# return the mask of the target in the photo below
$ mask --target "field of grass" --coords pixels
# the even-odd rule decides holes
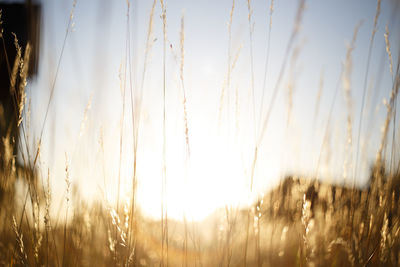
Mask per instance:
[[[284,12],[274,9],[274,1],[268,1],[265,67],[261,71],[265,76],[255,76],[257,51],[252,49],[255,42],[254,30],[253,1],[245,1],[248,22],[246,54],[239,48],[233,50],[232,27],[238,7],[238,0],[233,0],[226,10],[229,18],[227,22],[227,68],[222,71],[223,84],[218,92],[216,117],[223,125],[229,105],[239,106],[239,93],[233,91],[238,73],[234,71],[239,57],[248,57],[250,123],[241,126],[237,108],[230,115],[235,125],[228,129],[234,137],[239,128],[254,127],[246,137],[252,141],[244,142],[250,152],[245,174],[251,201],[246,205],[226,204],[199,220],[193,220],[185,212],[180,219],[170,215],[168,211],[173,209],[167,201],[169,176],[167,170],[177,159],[169,157],[168,132],[168,81],[176,78],[182,102],[179,107],[182,127],[181,135],[185,153],[182,166],[187,167],[191,161],[203,159],[195,156],[196,148],[192,141],[193,126],[189,96],[185,59],[190,52],[185,50],[185,15],[181,16],[179,30],[168,27],[168,0],[154,0],[146,17],[147,23],[142,65],[136,66],[142,75],[134,87],[131,81],[130,23],[126,27],[126,58],[120,75],[122,100],[119,137],[114,146],[120,152],[115,171],[118,175],[111,179],[115,193],[115,199],[109,199],[105,181],[102,196],[89,201],[80,195],[80,185],[71,180],[71,173],[79,173],[78,168],[65,152],[64,177],[55,177],[41,159],[41,149],[49,108],[52,102],[65,47],[72,33],[74,13],[79,4],[74,1],[48,97],[45,102],[46,112],[43,118],[37,118],[41,123],[35,143],[30,145],[30,102],[26,95],[30,47],[20,47],[15,35],[16,57],[10,69],[10,91],[13,97],[15,118],[8,129],[18,127],[18,138],[13,137],[11,129],[0,141],[0,266],[9,266],[400,266],[400,166],[397,106],[400,83],[400,49],[389,42],[398,43],[398,29],[386,26],[384,36],[377,36],[378,27],[384,27],[380,21],[381,1],[377,1],[368,43],[363,45],[367,58],[366,65],[356,65],[362,69],[364,84],[357,85],[360,99],[354,100],[352,90],[353,54],[361,24],[347,26],[355,29],[354,33],[346,48],[337,87],[327,107],[320,106],[324,79],[321,74],[320,89],[315,99],[315,124],[319,113],[328,114],[318,130],[322,132],[322,142],[313,172],[295,172],[284,170],[278,185],[257,194],[257,172],[266,163],[262,161],[263,143],[273,130],[270,126],[274,109],[279,105],[278,96],[283,91],[286,97],[287,129],[294,123],[293,92],[296,83],[294,67],[302,45],[300,38],[301,27],[311,1],[293,1],[296,11],[282,62],[271,62],[269,46],[279,41],[271,32],[275,29],[274,12]],[[140,178],[139,169],[142,134],[144,93],[147,79],[160,79],[161,131],[157,133],[162,146],[154,157],[161,159],[160,173],[156,187],[160,189],[160,218],[150,217],[138,199]],[[340,89],[344,100],[344,119],[339,129],[345,137],[341,168],[333,174],[341,173],[340,179],[329,179],[320,175],[325,161],[327,144],[335,133],[332,129],[335,102]],[[378,89],[389,93],[380,107],[383,120],[363,119],[370,115],[371,106],[367,108],[369,83],[381,76],[374,71],[371,53],[377,41],[385,43],[385,70],[391,78],[390,88]],[[367,182],[361,185],[357,179],[365,162],[363,143],[378,144],[367,172]],[[367,127],[368,123],[381,126],[377,139],[365,141],[361,130]],[[131,146],[129,183],[125,184],[123,164],[127,145]],[[157,55],[161,76],[148,71],[153,53]],[[131,124],[131,143],[125,144],[123,127],[128,119]],[[157,23],[162,32],[157,44],[161,51],[154,52],[154,28]],[[276,80],[269,86],[265,86],[269,67],[276,70]],[[173,46],[168,39],[171,30],[179,31],[178,43]],[[91,149],[96,157],[104,157],[103,143]],[[9,34],[5,22],[0,24],[1,30],[0,42],[4,43],[3,34]],[[64,193],[60,193],[51,187],[55,183],[63,183]],[[84,111],[82,124],[87,123],[90,101]],[[399,10],[399,1],[391,1],[393,10]],[[127,1],[127,19],[129,23],[131,3]],[[230,185],[227,181],[219,191],[229,190]],[[105,163],[97,168],[106,176]],[[5,116],[2,108],[8,105],[1,102],[0,116]],[[171,67],[170,58],[174,58],[175,68]],[[54,200],[62,195],[60,204]],[[0,124],[9,119],[1,118]],[[204,203],[208,196],[204,191]],[[261,85],[261,91],[254,88]]]

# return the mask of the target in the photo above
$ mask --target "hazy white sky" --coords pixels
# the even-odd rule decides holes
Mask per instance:
[[[251,65],[247,1],[236,0],[233,16],[231,49],[233,58],[241,47],[235,70],[231,74],[231,85],[226,92],[222,111],[222,122],[218,123],[221,90],[227,73],[228,55],[228,24],[232,0],[200,1],[165,0],[167,11],[168,48],[167,53],[167,155],[168,203],[172,216],[177,217],[187,205],[198,212],[193,217],[203,217],[218,206],[245,202],[248,196],[250,175],[254,146],[254,126],[251,87]],[[329,111],[346,53],[346,44],[350,44],[355,26],[362,21],[352,58],[351,90],[353,105],[353,159],[355,152],[360,108],[369,44],[377,1],[352,0],[348,1],[307,1],[299,33],[290,54],[286,55],[286,48],[293,26],[299,1],[274,1],[269,60],[264,105],[268,106],[284,58],[288,56],[288,62],[267,130],[260,148],[254,183],[254,192],[262,193],[287,173],[296,173],[314,176]],[[102,195],[98,193],[105,190],[110,200],[115,199],[119,166],[121,162],[122,194],[129,193],[132,174],[132,132],[130,96],[130,86],[126,87],[126,107],[123,126],[122,159],[120,154],[121,116],[123,103],[119,70],[126,60],[127,18],[127,1],[78,1],[74,13],[72,30],[68,35],[43,140],[41,168],[51,168],[53,190],[61,195],[64,189],[65,153],[70,162],[73,181],[85,196]],[[139,196],[143,210],[153,216],[159,215],[162,166],[162,50],[163,40],[160,2],[156,4],[154,15],[154,27],[152,47],[143,86],[143,101],[138,154]],[[372,53],[368,84],[375,91],[367,97],[366,119],[363,124],[362,139],[369,144],[368,151],[361,156],[364,170],[374,157],[378,147],[385,110],[381,100],[389,95],[392,85],[384,38],[385,24],[389,27],[393,59],[396,65],[399,51],[399,19],[395,17],[396,1],[383,1]],[[39,77],[31,83],[32,115],[32,139],[38,139],[51,85],[53,81],[73,1],[43,1],[42,42]],[[345,146],[347,110],[341,85],[335,104],[330,130],[329,147],[322,152],[321,175],[340,182],[342,178]],[[251,1],[253,30],[254,87],[257,133],[260,128],[259,113],[265,67],[270,1]],[[140,90],[145,47],[152,1],[130,1],[130,50],[132,61],[132,89]],[[182,97],[179,75],[180,53],[179,44],[182,13],[185,19],[185,55],[184,76],[187,99],[189,138],[191,154],[189,159],[185,159],[185,144]],[[324,81],[319,113],[315,115],[317,97],[321,73]],[[292,111],[288,125],[289,84],[293,80]],[[359,184],[365,182],[365,171],[360,171]],[[291,56],[296,49],[300,52],[296,61]],[[104,152],[101,147],[99,139],[104,141]],[[90,101],[90,109],[84,112]]]

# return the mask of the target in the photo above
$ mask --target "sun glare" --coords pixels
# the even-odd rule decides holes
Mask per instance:
[[[246,179],[239,153],[233,153],[232,148],[228,149],[215,138],[210,137],[202,140],[201,143],[193,143],[190,158],[180,165],[171,164],[167,170],[167,181],[166,200],[164,204],[170,218],[181,220],[185,217],[191,220],[198,221],[203,219],[218,209],[226,206],[237,206],[247,203],[246,192]],[[156,182],[150,178],[143,177],[139,182],[138,194],[139,196],[139,205],[144,213],[154,218],[160,218],[161,210],[161,188],[156,186]],[[182,158],[178,150],[170,152],[169,157],[176,159]]]

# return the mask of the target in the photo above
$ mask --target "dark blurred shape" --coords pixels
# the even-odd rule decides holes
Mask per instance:
[[[1,103],[0,112],[0,136],[3,137],[10,133],[12,141],[17,144],[18,136],[16,111],[17,97],[10,92],[10,77],[14,64],[17,52],[14,42],[14,37],[13,32],[16,36],[21,50],[22,57],[24,56],[26,47],[29,42],[31,48],[28,71],[28,78],[36,74],[38,70],[39,49],[40,41],[40,30],[41,6],[37,3],[32,3],[32,1],[27,1],[24,3],[0,3],[0,8],[2,11],[1,24],[3,40],[0,40],[0,105]],[[14,145],[14,149],[15,155],[17,145]]]
[[[37,74],[38,68],[40,37],[41,5],[28,0],[24,2],[15,2],[9,3],[0,2],[1,17],[0,32],[0,122],[0,200],[14,187],[12,180],[16,177],[15,172],[23,169],[16,162],[16,157],[18,150],[19,131],[18,126],[19,114],[23,105],[20,104],[24,98],[25,80]],[[25,62],[30,62],[25,66],[28,68],[19,68],[20,64],[19,58],[23,58]],[[17,49],[15,43],[15,36],[18,40],[18,44],[21,49],[20,57],[18,57]]]

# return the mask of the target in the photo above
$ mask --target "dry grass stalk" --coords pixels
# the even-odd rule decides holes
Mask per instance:
[[[304,259],[306,264],[310,261],[310,257],[312,253],[311,245],[309,235],[310,237],[311,223],[311,201],[306,199],[306,194],[303,195],[302,215],[301,220],[303,227],[304,230],[302,236],[303,241],[302,245],[303,245],[302,251]]]
[[[134,142],[135,146],[135,154],[137,150],[138,135],[141,117],[141,105],[143,101],[143,91],[148,64],[149,63],[150,53],[154,43],[153,35],[154,27],[154,17],[155,7],[158,0],[153,0],[152,6],[150,11],[149,18],[147,34],[146,39],[146,45],[144,57],[143,68],[140,86],[138,92],[138,97],[135,97],[135,101],[134,103],[136,114],[132,115],[135,121],[134,125],[135,131],[135,135],[134,133],[135,138]]]
[[[386,24],[384,36],[385,40],[386,47],[386,51],[388,55],[389,61],[390,72],[393,78],[393,63],[392,56],[390,48],[389,34],[388,25]]]
[[[220,100],[218,114],[218,125],[221,125],[224,102],[226,92],[227,90],[229,94],[231,83],[231,74],[233,70],[233,66],[231,66],[232,54],[231,56],[232,44],[232,26],[233,16],[235,8],[235,0],[232,0],[232,7],[231,7],[229,19],[228,24],[228,56],[227,60],[228,60],[226,76],[223,82],[221,90]],[[229,95],[228,93],[227,98],[228,102],[227,109],[228,117],[230,112],[229,107]]]
[[[384,148],[386,144],[387,136],[391,119],[393,114],[392,110],[398,93],[400,82],[399,72],[397,69],[397,73],[395,77],[395,81],[391,92],[389,101],[384,100],[384,105],[386,106],[387,110],[387,114],[385,122],[382,128],[382,135],[380,144],[376,157],[376,163],[375,161],[376,166],[382,166],[382,155]]]
[[[49,237],[51,230],[50,208],[51,204],[51,196],[50,177],[50,171],[48,168],[47,183],[47,190],[43,190],[45,191],[45,214],[43,219],[44,219],[45,232],[46,246],[46,266],[50,265],[49,264],[49,250],[50,246],[49,241]]]
[[[62,262],[62,266],[65,266],[66,254],[67,234],[68,214],[69,205],[70,199],[70,190],[71,184],[69,168],[69,163],[68,158],[66,153],[65,156],[65,173],[66,193],[66,197],[65,195],[66,202],[66,206],[65,221],[64,225],[63,242],[63,249]]]
[[[371,43],[372,41],[373,40],[377,30],[377,25],[381,10],[381,0],[378,0],[377,2],[376,13],[374,18],[372,34],[371,35]]]
[[[254,67],[253,46],[253,35],[255,23],[253,21],[253,11],[251,5],[251,0],[247,0],[248,13],[249,35],[250,58],[250,65],[251,83],[251,87],[252,105],[253,127],[254,141],[256,144],[257,127],[255,111],[255,80]]]
[[[22,55],[21,48],[18,43],[18,41],[17,37],[15,33],[12,33],[14,37],[14,44],[16,48],[16,56],[14,62],[14,63],[10,77],[10,91],[12,95],[14,95],[16,91],[16,89],[17,77],[20,64]]]
[[[287,61],[290,53],[294,44],[297,39],[298,33],[301,27],[302,20],[305,7],[305,0],[301,0],[299,3],[296,15],[294,26],[287,45],[284,59],[279,72],[278,78],[275,85],[268,107],[267,112],[262,121],[260,130],[258,133],[257,141],[256,143],[258,147],[261,143],[265,134],[269,121],[270,116],[276,101],[275,101],[281,84],[286,67]]]
[[[15,234],[19,249],[18,254],[21,266],[27,266],[28,262],[28,258],[25,250],[23,238],[23,234],[19,232],[16,220],[14,216],[12,217],[13,221],[13,225],[12,223],[13,230]]]
[[[295,89],[296,81],[296,71],[297,63],[300,52],[302,48],[302,44],[298,44],[294,49],[293,53],[291,57],[291,60],[289,72],[289,79],[287,87],[287,114],[288,112],[286,128],[287,127],[288,128],[290,123],[292,114],[293,106],[293,94]]]
[[[357,176],[358,166],[359,162],[360,140],[363,120],[364,114],[365,99],[369,74],[369,70],[371,57],[375,34],[377,30],[377,25],[381,9],[381,0],[377,0],[376,14],[375,14],[372,32],[369,46],[367,62],[365,76],[364,75],[363,93],[361,103],[361,107],[359,119],[358,132],[356,143],[356,156],[353,175],[353,181]]]
[[[19,127],[22,122],[22,117],[23,111],[26,101],[26,96],[25,89],[27,84],[27,80],[29,63],[31,48],[29,41],[25,49],[24,57],[25,58],[21,59],[20,66],[19,74],[20,78],[19,87],[18,98],[18,119],[17,126]]]
[[[255,166],[257,155],[257,128],[255,110],[255,99],[254,76],[254,71],[253,44],[253,40],[254,24],[252,20],[252,15],[253,11],[251,5],[251,0],[247,0],[248,15],[249,35],[250,59],[251,88],[250,86],[252,99],[251,106],[252,106],[253,126],[254,141],[255,151],[254,158],[252,162],[251,174],[250,181],[250,195],[253,191],[253,182],[254,178]],[[247,253],[249,236],[250,218],[250,210],[248,211],[247,222],[246,239],[244,251],[244,266],[247,267]]]
[[[388,239],[388,235],[391,233],[388,233],[388,220],[387,213],[385,212],[383,221],[383,225],[381,231],[380,251],[380,261],[384,263],[387,261],[388,253],[388,245],[387,247]]]
[[[305,6],[305,0],[301,0],[299,4],[297,11],[294,27],[287,46],[286,49],[286,54],[283,62],[281,66],[280,72],[270,101],[266,115],[263,119],[258,137],[257,136],[255,118],[254,116],[254,127],[255,139],[254,154],[252,162],[251,170],[250,185],[250,192],[252,192],[253,183],[254,177],[258,154],[258,148],[261,143],[268,124],[270,115],[272,111],[281,81],[286,67],[288,55],[295,41],[300,28],[301,23]],[[250,1],[248,1],[248,9],[249,13],[248,18],[249,22],[250,42],[250,47],[252,47],[252,34],[251,15],[252,11],[250,5]],[[247,222],[247,226],[244,259],[244,263],[246,266],[247,256],[247,244],[248,240],[249,224],[250,217],[248,214]],[[254,102],[253,103],[253,115],[255,115]],[[253,82],[254,76],[252,71],[252,80]],[[251,54],[251,62],[252,60],[252,52]],[[253,98],[254,100],[254,93]],[[254,85],[254,83],[251,84]]]
[[[64,38],[60,54],[58,60],[54,78],[51,85],[50,89],[50,93],[46,109],[45,115],[43,121],[39,138],[39,148],[42,141],[43,134],[47,119],[50,108],[50,105],[52,101],[59,72],[67,40],[70,32],[74,23],[73,24],[73,19],[76,6],[77,2],[78,1],[74,0],[72,6]],[[36,161],[36,159],[33,166],[34,169]],[[37,153],[35,154],[38,154],[38,150]]]
[[[187,166],[190,155],[189,130],[188,126],[187,109],[187,105],[186,92],[184,82],[184,57],[185,53],[184,44],[185,37],[184,24],[184,14],[182,14],[181,20],[180,43],[181,60],[180,61],[180,77],[182,90],[183,100],[184,127],[186,146],[185,170],[184,185],[184,190],[186,191],[188,190],[187,183]],[[186,215],[186,207],[184,210],[184,235],[183,248],[184,252],[183,259],[183,266],[188,266],[188,225]]]
[[[355,197],[346,187],[329,185],[325,191],[333,192],[335,187],[336,197],[324,198],[323,189],[317,188],[318,198],[314,201],[303,198],[305,182],[294,182],[293,187],[285,191],[274,192],[269,196],[261,199],[251,211],[244,209],[238,211],[238,221],[232,223],[232,209],[226,209],[226,223],[223,230],[217,230],[218,237],[211,240],[219,242],[216,253],[210,253],[206,244],[203,248],[199,236],[192,238],[197,254],[192,258],[185,252],[183,265],[190,265],[189,260],[194,258],[196,265],[213,266],[218,258],[222,265],[241,265],[243,258],[239,258],[244,248],[242,227],[234,228],[236,222],[244,224],[247,216],[251,213],[251,236],[247,235],[250,249],[255,248],[255,254],[249,253],[246,265],[295,265],[300,258],[304,264],[322,266],[333,264],[361,265],[363,258],[367,259],[365,265],[386,264],[398,265],[398,237],[400,230],[398,222],[398,192],[390,187],[385,180],[397,178],[393,172],[387,175],[383,169],[386,140],[385,133],[389,131],[392,116],[394,118],[399,79],[397,71],[390,98],[386,103],[388,113],[383,130],[383,140],[380,150],[380,167],[373,175],[379,177],[381,183],[372,183],[370,190],[356,189],[360,196]],[[26,214],[23,228],[19,227],[14,217],[13,230],[17,238],[15,247],[18,251],[21,265],[28,264],[28,258],[35,265],[60,265],[53,255],[57,252],[56,244],[64,241],[63,265],[84,265],[86,258],[107,265],[157,265],[159,258],[160,242],[151,236],[144,236],[143,231],[159,231],[159,224],[153,228],[154,220],[146,221],[137,215],[137,228],[146,230],[136,232],[133,250],[123,248],[132,244],[127,236],[132,229],[128,223],[133,221],[134,194],[123,203],[123,213],[119,214],[115,209],[110,209],[108,216],[101,208],[97,215],[95,209],[83,208],[85,214],[89,214],[91,220],[99,222],[98,229],[104,230],[104,234],[93,234],[90,227],[81,227],[80,221],[83,215],[76,209],[72,220],[68,220],[68,212],[64,225],[51,229],[49,212],[51,204],[49,176],[48,172],[47,192],[45,194],[45,207],[44,224],[46,231],[46,242],[41,242],[40,224],[37,220],[40,216],[40,204],[34,183],[30,183],[28,192],[31,200],[33,221]],[[167,258],[161,265],[168,265],[168,220],[166,207],[162,223],[162,237],[164,246],[161,250]],[[349,64],[345,65],[345,73],[341,76],[347,99],[351,99],[351,55]],[[354,211],[354,231],[348,236],[349,207],[361,204]],[[6,136],[3,140],[9,151],[5,150],[10,163],[13,158],[15,167],[15,156],[13,155],[10,136]],[[260,236],[269,226],[271,230],[270,243],[268,250]],[[182,252],[176,253],[171,248],[170,255],[170,265],[175,265],[181,258]],[[181,36],[181,63],[180,76],[183,81],[184,57],[184,37]],[[235,98],[235,109],[237,129],[239,127],[238,110],[239,101],[238,90],[236,85]],[[67,198],[67,213],[69,200],[69,163],[66,167]],[[104,252],[104,246],[97,244],[107,244],[115,261],[110,260]],[[19,58],[16,74],[16,87],[20,79],[21,67]],[[230,73],[234,69],[240,49],[236,57],[228,66]],[[301,243],[300,257],[293,252],[293,243],[297,247]],[[188,250],[189,233],[185,233],[184,248]],[[114,226],[118,235],[114,238],[108,223]],[[252,174],[253,178],[258,147],[256,146]],[[261,220],[262,215],[270,213],[269,220]],[[288,61],[296,54],[289,49]],[[21,233],[29,233],[32,238],[23,238]],[[319,230],[324,234],[321,240],[317,240]],[[377,246],[371,254],[369,243]],[[71,255],[76,256],[76,261],[64,258]],[[0,254],[5,248],[1,239],[0,244]],[[326,135],[329,139],[330,126],[328,122]],[[353,117],[349,117],[347,124],[353,124]],[[136,151],[138,134],[134,133]],[[132,112],[132,119],[138,118],[137,113]],[[38,148],[34,165],[40,156]],[[8,182],[11,177],[8,176],[0,182]],[[182,20],[181,35],[185,32]],[[269,199],[263,207],[262,199]],[[166,175],[162,181],[165,189]],[[165,7],[162,2],[163,14],[165,16]],[[155,42],[150,38],[149,46]],[[0,265],[4,262],[1,254]],[[298,32],[298,24],[293,31]],[[302,234],[296,237],[299,229]],[[43,260],[44,252],[48,259]],[[179,257],[177,261],[172,255]],[[365,202],[368,208],[363,208]],[[177,236],[171,235],[171,240]],[[388,47],[388,33],[386,43]],[[290,103],[294,104],[290,96]],[[0,219],[3,214],[0,210]],[[53,240],[49,241],[52,234]],[[268,253],[274,256],[268,257]]]
[[[162,156],[163,154],[162,178],[161,185],[162,183],[161,202],[161,238],[162,242],[161,251],[161,261],[160,263],[161,267],[165,265],[168,266],[168,212],[166,198],[167,183],[166,156],[166,141],[167,143],[166,134],[166,52],[167,34],[166,7],[164,1],[160,0],[162,15],[161,15],[163,26],[163,69],[162,73],[163,77],[163,88],[162,92],[163,98],[163,143]]]
[[[271,0],[269,10],[269,16],[270,16],[269,20],[269,24],[267,42],[267,47],[265,64],[262,91],[260,108],[259,121],[260,121],[259,124],[260,124],[263,113],[264,107],[264,102],[266,86],[267,77],[268,71],[269,61],[270,47],[271,37],[272,21],[272,17],[274,9],[274,0]]]
[[[346,155],[345,161],[343,167],[343,177],[346,181],[349,176],[352,164],[351,160],[352,158],[352,145],[353,141],[352,118],[353,108],[351,91],[351,79],[353,64],[352,57],[352,53],[355,48],[355,43],[357,38],[357,34],[361,23],[356,25],[354,30],[353,37],[351,43],[347,47],[346,57],[344,65],[344,70],[342,80],[342,86],[344,90],[347,109],[347,125],[346,148]]]
[[[181,58],[180,63],[180,78],[182,87],[183,99],[183,103],[184,123],[185,134],[186,144],[187,154],[189,157],[190,153],[189,132],[188,124],[187,105],[186,91],[184,83],[184,57],[185,53],[184,44],[185,37],[184,28],[184,14],[182,14],[181,21],[180,43]]]

